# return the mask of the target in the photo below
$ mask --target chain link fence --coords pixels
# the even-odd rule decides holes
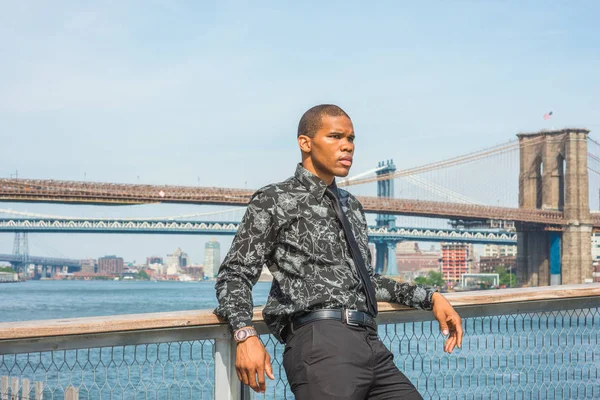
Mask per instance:
[[[416,321],[404,323],[392,323],[379,326],[379,337],[394,354],[397,366],[413,383],[425,399],[546,399],[550,400],[569,399],[600,399],[600,308],[583,309],[463,318],[465,333],[462,349],[455,350],[451,356],[443,352],[445,339],[440,333],[438,321]],[[281,356],[284,349],[269,336],[262,336],[263,341],[272,356],[276,381],[268,381],[266,394],[251,393],[252,399],[294,399],[293,395],[285,379]]]
[[[22,393],[23,379],[43,386],[43,399],[65,399],[70,388],[75,388],[80,399],[214,399],[214,342],[210,340],[193,341],[162,343],[55,351],[8,355],[0,355],[0,376],[10,377],[11,384],[16,377],[20,382],[21,397],[36,398],[34,392]],[[12,388],[10,396],[15,394]]]
[[[457,308],[463,317],[465,336],[462,348],[451,355],[443,353],[444,337],[440,334],[437,322],[431,320],[431,313],[409,313],[402,311],[387,313],[379,327],[380,338],[394,354],[397,366],[411,379],[425,399],[600,399],[600,299],[593,299],[594,307],[574,308],[578,302],[556,300],[552,304],[538,303],[538,311],[524,310],[520,302],[509,306],[501,305],[492,310],[489,305],[465,309]],[[215,340],[206,337],[196,340],[176,340],[139,344],[146,336],[140,332],[136,337],[137,344],[125,344],[119,335],[114,335],[112,346],[103,343],[96,348],[91,338],[86,348],[79,342],[70,346],[76,348],[52,350],[53,344],[48,342],[46,351],[10,353],[0,346],[0,399],[166,399],[215,399],[228,398],[228,388],[219,386],[215,373],[218,350]],[[275,381],[267,380],[267,392],[263,394],[249,393],[252,399],[293,399],[282,364],[283,347],[271,335],[262,335],[261,339],[272,357]],[[177,328],[173,328],[172,338],[177,338]],[[235,372],[230,371],[231,378],[237,382]],[[232,346],[227,352],[236,353]]]

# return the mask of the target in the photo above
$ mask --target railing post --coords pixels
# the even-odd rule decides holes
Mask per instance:
[[[67,400],[77,400],[79,399],[78,394],[78,389],[72,386],[69,386],[66,391],[65,394],[64,399]]]
[[[11,400],[19,400],[19,378],[17,377],[13,377],[11,381]]]
[[[0,388],[1,400],[8,400],[9,376],[3,376],[1,377],[0,378]]]
[[[24,400],[29,400],[30,398],[30,380],[25,378],[22,381],[21,398]]]
[[[44,383],[42,382],[36,382],[35,385],[35,400],[43,400]]]
[[[235,359],[236,343],[230,335],[225,338],[215,338],[215,398],[226,400],[242,400],[242,394],[241,385],[235,369]]]

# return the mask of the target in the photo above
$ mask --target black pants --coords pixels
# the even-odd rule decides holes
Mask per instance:
[[[410,381],[401,373],[393,362],[393,355],[378,338],[377,332],[369,328],[348,326],[339,321],[329,320],[320,320],[303,326],[296,330],[288,333],[283,359],[283,363],[292,392],[298,400],[345,399],[378,399],[405,399],[410,400],[422,398]]]

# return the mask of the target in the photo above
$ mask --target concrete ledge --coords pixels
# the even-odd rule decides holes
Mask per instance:
[[[0,340],[50,337],[57,336],[123,332],[143,330],[222,325],[223,321],[219,320],[210,310],[199,310],[197,311],[186,311],[121,315],[64,319],[27,321],[0,323]],[[446,298],[455,306],[464,306],[471,305],[478,306],[489,304],[524,302],[542,300],[579,298],[600,296],[600,284],[577,285],[494,290],[452,293],[445,294]],[[379,303],[379,311],[383,318],[388,313],[414,310],[397,304]],[[262,321],[261,308],[255,308],[253,320],[257,322]]]

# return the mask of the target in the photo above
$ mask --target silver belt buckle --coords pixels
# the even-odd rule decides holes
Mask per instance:
[[[350,322],[350,311],[354,311],[349,309],[344,309],[346,324],[349,326],[361,326],[357,323],[354,323]]]

